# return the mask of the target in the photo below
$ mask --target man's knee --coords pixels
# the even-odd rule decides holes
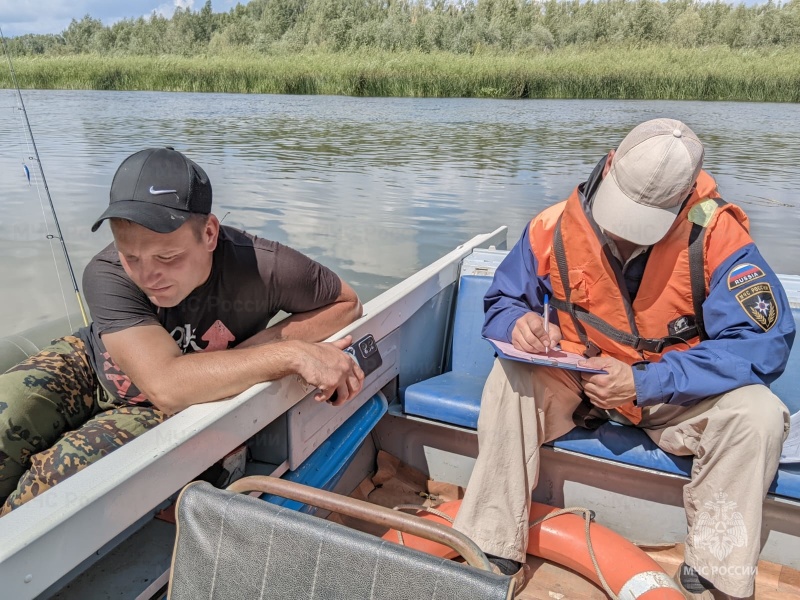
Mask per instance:
[[[561,389],[564,385],[560,378],[563,374],[562,370],[543,367],[537,367],[516,361],[496,359],[483,389],[481,405],[481,411],[509,410],[509,403],[518,404],[521,400],[528,403],[544,395],[545,391],[556,391]]]
[[[37,454],[32,457],[28,470],[23,473],[13,491],[6,500],[0,512],[3,515],[31,500],[56,484],[86,467],[91,462],[85,452],[76,452],[74,448],[70,449],[60,442],[52,447]]]
[[[29,469],[19,478],[18,483],[0,511],[0,516],[25,503],[112,452],[165,420],[166,416],[160,410],[150,407],[120,407],[98,415],[76,430],[67,433],[51,447],[31,457]]]
[[[39,400],[31,386],[34,382],[26,381],[31,375],[21,375],[16,372],[8,372],[0,376],[0,501],[13,492],[20,477],[28,467],[32,455],[47,448],[51,440],[45,439],[45,430],[50,431],[53,426],[53,420],[50,415],[42,414],[36,410]]]
[[[96,380],[87,362],[83,345],[77,339],[70,336],[53,342],[50,346],[24,360],[0,376],[0,408],[7,408],[0,412],[0,424],[4,414],[14,416],[18,422],[21,415],[41,414],[44,421],[52,423],[59,419],[72,428],[89,418],[94,411]],[[54,424],[56,430],[64,424]]]
[[[547,367],[527,364],[518,361],[495,359],[494,365],[487,381],[487,388],[501,389],[507,386],[514,390],[519,395],[525,397],[534,397],[540,390],[552,390],[559,393],[563,390],[568,390],[575,393],[579,387],[569,371]]]
[[[788,431],[789,423],[789,415],[788,410],[781,400],[764,385],[752,385],[736,389],[724,395],[717,406],[731,426],[740,429],[743,434],[765,440],[782,441]]]
[[[17,486],[18,481],[21,475],[25,472],[25,468],[17,461],[13,460],[9,455],[0,449],[0,504],[4,502],[7,497],[12,493]]]

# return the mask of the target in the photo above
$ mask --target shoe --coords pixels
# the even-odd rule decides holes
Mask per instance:
[[[493,572],[503,575],[511,577],[515,584],[515,595],[520,593],[527,583],[528,579],[527,573],[528,569],[527,565],[513,560],[491,555],[486,555],[491,565]]]
[[[707,580],[701,577],[691,566],[681,563],[674,577],[674,580],[678,588],[687,600],[715,600],[712,590],[716,591],[713,585]]]
[[[716,589],[712,583],[698,574],[692,567],[682,563],[679,568],[674,577],[676,584],[687,600],[754,600],[755,596],[754,594],[746,598],[740,598],[729,595]]]

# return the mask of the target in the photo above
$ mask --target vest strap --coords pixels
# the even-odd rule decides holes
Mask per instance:
[[[554,230],[553,247],[557,266],[562,283],[566,302],[563,303],[554,297],[550,302],[557,310],[561,310],[570,315],[576,332],[581,342],[587,348],[586,357],[596,356],[599,352],[589,353],[591,349],[587,333],[581,322],[577,319],[575,311],[575,305],[570,302],[570,298],[571,290],[569,284],[569,272],[565,253],[561,228],[563,213],[559,217]],[[558,304],[563,304],[563,307],[559,308]],[[596,350],[598,348],[592,344]]]
[[[692,225],[689,237],[689,261],[690,279],[697,334],[701,341],[709,339],[704,326],[703,307],[706,295],[704,247],[704,239],[708,224],[716,209],[725,205],[725,201],[720,198],[706,199],[703,204],[714,202],[716,207],[711,204],[709,209],[697,211],[706,218],[698,218],[690,214]]]
[[[583,323],[585,323],[613,341],[630,347],[639,352],[645,351],[653,353],[660,353],[668,346],[685,343],[699,334],[696,326],[688,328],[678,335],[668,336],[661,338],[646,338],[629,333],[616,328],[597,316],[576,305],[553,298],[550,302],[553,307],[571,315],[573,319],[579,323],[582,331],[586,335]],[[588,343],[582,340],[580,341],[588,347]]]

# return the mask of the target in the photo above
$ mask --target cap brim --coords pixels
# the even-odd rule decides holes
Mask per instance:
[[[118,218],[125,219],[138,224],[157,233],[170,233],[176,230],[186,222],[192,213],[169,208],[159,205],[140,201],[131,200],[127,201],[117,201],[112,203],[93,225],[91,231],[96,231],[105,219]]]
[[[681,208],[681,204],[670,208],[658,208],[644,205],[631,199],[619,188],[612,172],[602,180],[592,203],[592,215],[596,223],[604,230],[622,239],[644,246],[652,245],[663,239],[672,226]]]

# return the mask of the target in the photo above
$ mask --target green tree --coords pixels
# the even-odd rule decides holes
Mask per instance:
[[[259,33],[263,34],[271,41],[279,40],[288,30],[295,26],[301,15],[305,12],[307,4],[307,0],[269,0],[260,12],[258,28]]]
[[[62,54],[66,48],[66,42],[63,35],[47,34],[38,35],[36,34],[27,34],[6,40],[11,56],[52,54]]]
[[[474,53],[483,51],[534,52],[572,45],[614,44],[623,47],[630,45],[672,44],[686,48],[722,44],[734,48],[800,45],[800,0],[766,0],[765,4],[750,6],[731,4],[734,0],[252,0],[216,14],[210,0],[205,0],[199,10],[177,8],[169,19],[156,14],[146,17],[123,20],[107,26],[88,15],[73,21],[60,36],[23,35],[8,41],[14,54],[76,54],[189,55],[228,51],[293,52],[318,48],[336,52],[364,48]]]
[[[732,48],[740,48],[747,45],[750,37],[750,24],[748,21],[748,13],[746,7],[741,4],[728,13],[720,23],[718,27],[718,34],[721,42]]]
[[[701,45],[707,45],[722,44],[723,42],[720,36],[719,27],[731,11],[731,5],[719,0],[714,0],[713,2],[703,3],[699,9],[703,22],[703,28],[701,34]]]
[[[68,48],[77,53],[84,53],[92,50],[94,36],[100,32],[103,28],[102,21],[93,18],[87,14],[79,21],[72,19],[69,25],[63,34],[64,39]]]
[[[780,29],[782,42],[787,45],[789,44],[796,45],[800,44],[800,0],[792,0],[782,7],[780,18]]]
[[[703,23],[702,18],[698,12],[692,8],[688,8],[675,19],[673,30],[670,37],[675,44],[682,47],[694,47],[700,44],[703,27]]]
[[[514,49],[518,51],[548,51],[553,49],[555,45],[555,39],[551,32],[542,25],[537,23],[533,25],[530,29],[524,31],[516,38]]]
[[[635,4],[629,22],[629,38],[631,42],[642,44],[663,42],[666,38],[668,27],[668,12],[665,6],[658,0],[639,0]]]

